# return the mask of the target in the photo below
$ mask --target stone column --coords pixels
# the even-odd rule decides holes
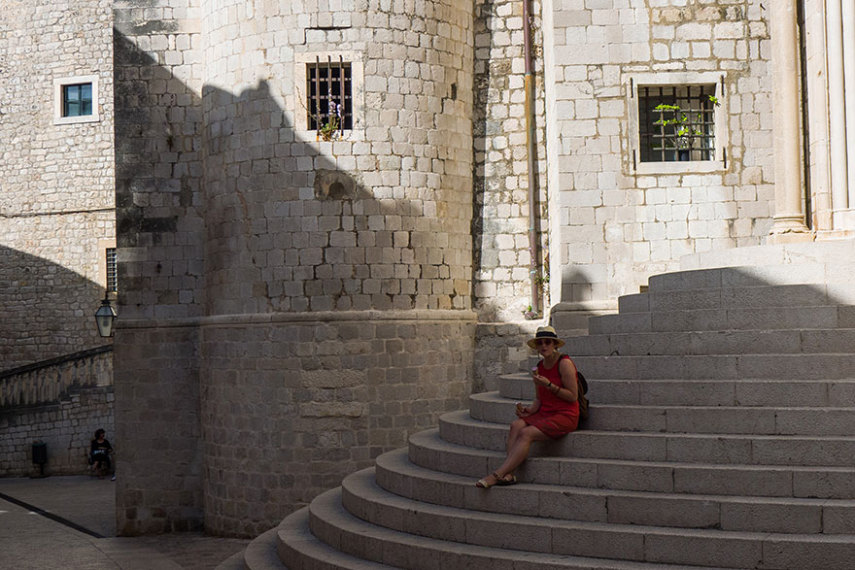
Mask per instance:
[[[855,0],[842,0],[841,6],[842,44],[843,50],[841,54],[844,74],[843,81],[845,114],[847,182],[848,204],[849,209],[855,208]]]
[[[834,212],[839,212],[848,208],[849,201],[848,193],[846,141],[847,135],[846,131],[844,81],[842,9],[841,0],[828,0],[826,8],[827,48],[830,127],[831,177],[832,208]],[[834,227],[838,226],[835,219]]]
[[[804,195],[802,185],[802,166],[799,100],[799,53],[796,6],[795,0],[780,0],[771,4],[771,17],[773,64],[775,129],[774,134],[775,168],[775,210],[771,241],[781,241],[783,234],[808,234],[805,222]]]

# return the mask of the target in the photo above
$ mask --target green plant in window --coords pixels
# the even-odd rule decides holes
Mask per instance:
[[[328,115],[328,120],[324,123],[321,121],[320,114],[317,118],[317,124],[320,125],[317,131],[318,138],[327,141],[336,140],[341,135],[342,115],[342,106],[338,103],[335,107],[335,110]]]
[[[318,135],[322,140],[327,141],[333,140],[337,137],[339,126],[338,117],[334,115],[330,115],[328,121],[320,126],[318,130]]]
[[[698,116],[692,117],[678,105],[666,104],[660,104],[653,109],[660,113],[660,118],[653,123],[663,127],[666,134],[666,148],[682,150],[692,149],[694,138],[705,134],[694,125],[702,123],[702,118],[699,112],[694,113]],[[719,99],[712,95],[708,95],[708,100],[716,107],[720,105]]]

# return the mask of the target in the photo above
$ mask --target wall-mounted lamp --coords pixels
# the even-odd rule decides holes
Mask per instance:
[[[101,305],[95,313],[95,318],[99,334],[102,337],[111,337],[113,334],[113,327],[117,314],[106,294],[105,293],[105,298],[102,300]]]

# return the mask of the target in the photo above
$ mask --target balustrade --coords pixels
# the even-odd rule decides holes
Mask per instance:
[[[20,367],[0,373],[0,409],[21,406],[41,405],[55,403],[73,387],[77,388],[113,385],[112,366],[112,345],[100,347]]]

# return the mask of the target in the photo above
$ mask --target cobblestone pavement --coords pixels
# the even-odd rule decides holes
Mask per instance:
[[[210,569],[244,548],[249,540],[208,537],[198,533],[180,533],[168,535],[126,538],[115,536],[115,483],[108,478],[102,479],[85,476],[67,476],[38,479],[20,478],[0,479],[0,568],[35,569],[71,568],[85,570],[117,569],[128,570]]]

